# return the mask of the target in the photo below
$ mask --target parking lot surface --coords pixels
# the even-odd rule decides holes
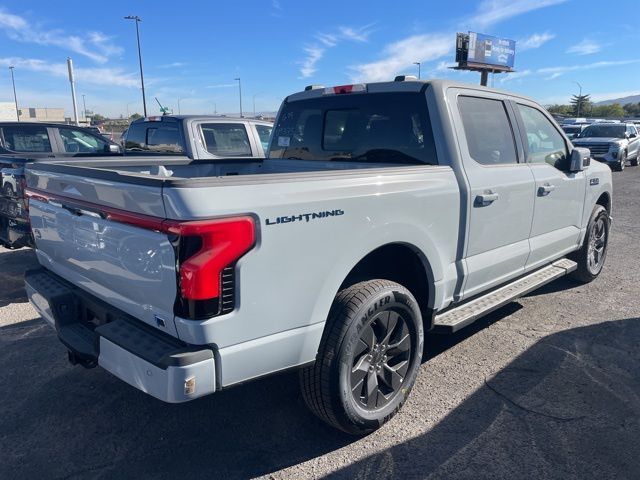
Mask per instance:
[[[614,175],[614,221],[605,270],[596,281],[584,287],[563,279],[513,303],[455,335],[446,337],[428,336],[422,370],[408,403],[390,423],[366,438],[354,438],[330,429],[306,410],[299,392],[296,372],[273,376],[185,404],[166,405],[132,388],[99,368],[88,370],[68,364],[64,348],[27,302],[21,280],[25,270],[38,265],[31,249],[0,252],[0,478],[254,478],[448,478],[637,478],[640,467],[640,260],[637,249],[640,244],[640,168],[630,168]]]

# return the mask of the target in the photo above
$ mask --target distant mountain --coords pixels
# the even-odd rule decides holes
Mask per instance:
[[[600,101],[594,104],[598,106],[607,105],[611,105],[617,103],[623,105],[630,103],[640,103],[640,94],[634,95],[620,98]]]

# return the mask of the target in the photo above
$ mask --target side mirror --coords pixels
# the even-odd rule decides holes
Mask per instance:
[[[591,153],[589,149],[585,148],[576,147],[571,151],[570,162],[570,172],[579,172],[583,170],[590,165]]]
[[[629,138],[636,138],[637,136],[638,135],[634,133],[630,133],[632,134],[629,134]]]
[[[120,146],[112,144],[109,144],[109,152],[112,153],[121,153],[121,149]]]

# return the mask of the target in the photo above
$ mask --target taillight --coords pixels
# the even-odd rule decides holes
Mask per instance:
[[[180,258],[179,274],[181,296],[186,299],[197,300],[207,300],[219,297],[222,272],[224,268],[233,264],[253,247],[255,243],[255,227],[253,218],[247,216],[225,219],[197,221],[180,223],[166,222],[167,232],[177,234],[181,241],[187,242],[194,237],[198,238],[199,248],[194,252],[190,252],[187,258]]]

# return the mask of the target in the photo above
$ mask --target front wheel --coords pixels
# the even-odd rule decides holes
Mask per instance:
[[[407,398],[415,382],[421,362],[424,337],[422,319],[418,304],[410,292],[399,284],[386,280],[373,280],[358,283],[339,292],[331,308],[315,364],[303,369],[300,375],[302,391],[305,402],[312,412],[327,423],[350,434],[363,435],[371,432],[380,427],[397,413]]]
[[[615,165],[615,170],[622,172],[624,169],[626,165],[627,157],[627,153],[625,152],[621,152],[620,155],[619,163]]]
[[[593,210],[588,225],[587,230],[583,244],[581,248],[568,257],[575,261],[579,264],[577,268],[570,276],[581,283],[587,283],[597,278],[603,268],[606,257],[609,235],[610,224],[609,215],[606,209],[600,205],[596,205]]]
[[[636,152],[634,159],[630,160],[630,165],[633,166],[638,166],[638,162],[640,158],[640,147]]]

